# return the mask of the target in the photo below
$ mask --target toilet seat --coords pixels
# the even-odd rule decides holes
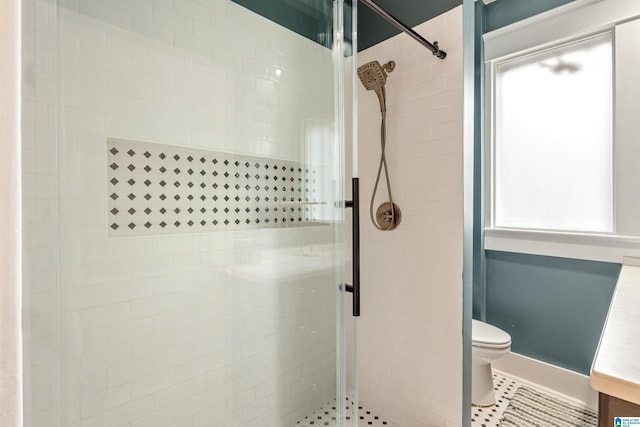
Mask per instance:
[[[511,343],[511,338],[509,334],[502,330],[492,325],[473,319],[472,320],[472,346],[476,347],[494,349],[504,349],[510,347]]]

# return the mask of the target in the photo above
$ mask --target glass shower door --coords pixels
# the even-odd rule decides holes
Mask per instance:
[[[262,2],[133,0],[124,2],[25,0],[25,148],[25,204],[41,210],[25,216],[26,406],[26,426],[274,426],[318,425],[318,416],[335,426],[347,425],[344,322],[348,314],[339,285],[345,282],[345,213],[340,201],[344,200],[345,159],[345,75],[354,74],[346,57],[342,2],[269,2],[277,13],[259,10]],[[278,13],[306,18],[304,28],[278,21]]]

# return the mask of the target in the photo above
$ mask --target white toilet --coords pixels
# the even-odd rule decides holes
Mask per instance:
[[[472,322],[472,404],[478,406],[484,407],[494,405],[496,400],[493,385],[491,363],[510,352],[511,338],[508,333],[496,327],[481,321],[473,319]]]

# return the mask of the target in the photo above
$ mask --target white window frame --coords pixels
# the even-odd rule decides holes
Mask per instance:
[[[519,57],[577,40],[610,31],[614,34],[614,58],[615,54],[615,25],[640,18],[640,1],[616,0],[577,0],[566,5],[484,35],[484,43],[486,82],[486,115],[485,138],[487,150],[486,155],[486,176],[485,249],[621,263],[626,256],[640,257],[640,233],[629,235],[556,231],[500,228],[494,225],[493,165],[494,123],[494,76],[495,65],[510,58]],[[616,167],[614,163],[614,225],[618,219],[616,189]],[[614,153],[616,150],[616,108],[614,100]],[[637,217],[640,222],[640,210]]]

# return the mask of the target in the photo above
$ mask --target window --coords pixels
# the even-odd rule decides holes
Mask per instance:
[[[596,232],[613,232],[612,103],[612,63],[611,34],[607,33],[554,48],[497,63],[495,69],[495,132],[493,164],[495,181],[493,202],[495,227]]]
[[[486,115],[485,135],[486,157],[485,249],[615,262],[622,262],[625,256],[640,257],[640,199],[637,186],[640,179],[640,84],[637,72],[640,67],[640,5],[622,0],[598,2],[586,0],[573,2],[551,11],[485,35]]]

